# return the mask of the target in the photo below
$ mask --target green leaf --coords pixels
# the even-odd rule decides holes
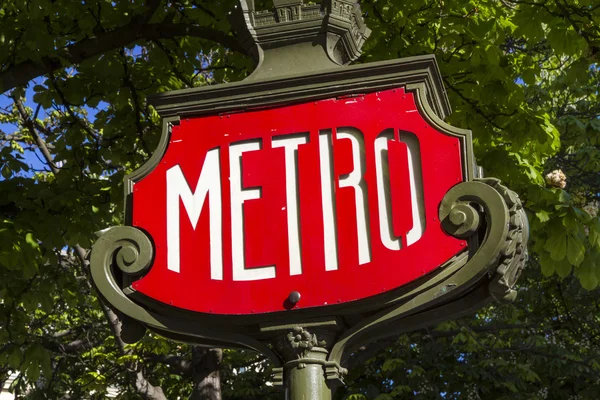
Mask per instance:
[[[22,358],[22,353],[19,347],[14,345],[10,348],[9,352],[8,359],[9,366],[14,370],[18,370],[20,366]]]
[[[536,216],[539,220],[539,221],[543,223],[548,221],[550,218],[549,219],[549,214],[545,211],[543,210],[539,210],[541,211],[536,212]]]
[[[467,336],[464,333],[460,332],[453,338],[452,343],[454,345],[462,343],[469,341],[468,340]]]
[[[550,253],[550,257],[555,261],[559,261],[564,259],[567,253],[567,235],[563,232],[553,232],[552,236],[547,240],[544,249]]]
[[[481,63],[481,54],[478,47],[472,53],[470,61],[473,66],[479,66]]]
[[[413,392],[412,388],[410,386],[406,385],[395,385],[391,393],[392,396],[397,397],[401,396],[404,394],[409,394]]]
[[[39,249],[39,245],[37,241],[33,238],[33,234],[30,232],[29,231],[26,235],[26,243],[27,243],[34,249]]]
[[[53,95],[51,91],[46,88],[41,87],[37,85],[34,89],[39,87],[43,89],[43,91],[37,91],[36,89],[36,92],[33,97],[33,101],[39,104],[44,108],[46,109],[51,107],[52,105]]]
[[[504,381],[506,382],[502,382],[502,385],[509,389],[510,391],[514,393],[518,393],[519,391],[516,386],[512,382],[508,381]]]
[[[571,265],[576,266],[580,265],[584,259],[585,255],[585,247],[583,244],[576,236],[569,234],[567,237],[567,258]]]
[[[597,218],[592,219],[590,224],[588,226],[589,234],[588,239],[591,245],[600,248],[600,218],[595,217]]]
[[[566,278],[570,274],[572,270],[572,266],[567,259],[563,259],[562,261],[556,262],[555,268],[558,275],[562,278]]]
[[[26,370],[26,372],[27,376],[30,381],[35,382],[39,379],[40,375],[40,368],[39,363],[35,362],[30,364],[29,365]]]
[[[580,270],[578,273],[578,278],[583,288],[587,290],[594,290],[598,286],[599,280],[595,270],[596,268],[595,263],[596,257],[591,255],[587,255],[584,261],[578,269]]]
[[[5,164],[2,168],[1,171],[2,177],[6,179],[10,179],[12,176],[12,171],[9,167],[9,166]]]
[[[493,45],[488,45],[486,48],[486,54],[489,64],[494,65],[499,65],[500,58],[499,55],[499,51],[497,47]]]
[[[44,350],[41,360],[41,367],[43,375],[48,379],[50,379],[52,375],[52,365],[50,355],[48,351]]]
[[[395,369],[403,367],[405,364],[404,360],[396,358],[386,359],[382,366],[382,371],[387,372],[395,370]]]
[[[368,400],[368,398],[362,394],[351,394],[345,399],[350,400]]]
[[[546,276],[550,276],[553,275],[556,269],[556,262],[550,258],[550,257],[549,253],[543,253],[540,257],[540,264],[542,273]]]

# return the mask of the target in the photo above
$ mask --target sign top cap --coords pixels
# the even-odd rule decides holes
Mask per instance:
[[[258,66],[248,80],[292,73],[307,73],[348,64],[361,56],[361,48],[372,31],[365,24],[358,2],[354,0],[325,0],[318,4],[307,5],[301,0],[273,0],[274,6],[272,10],[256,10],[254,0],[240,0],[240,5],[230,16],[231,23],[239,34],[240,43],[253,58]]]

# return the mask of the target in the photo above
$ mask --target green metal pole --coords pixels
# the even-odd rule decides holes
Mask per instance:
[[[315,347],[305,353],[305,357],[297,360],[290,361],[284,365],[285,373],[285,384],[286,400],[332,400],[332,391],[327,383],[324,366],[328,353],[326,349],[319,347]]]

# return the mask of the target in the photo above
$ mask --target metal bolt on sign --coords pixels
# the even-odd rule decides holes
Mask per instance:
[[[513,300],[516,294],[513,288],[527,257],[528,224],[518,196],[495,179],[483,177],[473,158],[471,131],[454,128],[443,121],[452,112],[434,56],[423,56],[350,66],[370,33],[355,0],[327,0],[311,6],[299,0],[274,0],[274,10],[255,10],[253,1],[243,0],[230,16],[244,47],[256,62],[257,68],[245,81],[163,93],[148,100],[164,119],[161,142],[149,162],[125,178],[126,225],[103,229],[90,254],[92,277],[101,297],[117,309],[133,343],[150,329],[168,338],[209,346],[251,349],[267,355],[274,364],[274,383],[284,386],[289,399],[330,399],[336,386],[343,384],[346,360],[354,350],[371,341],[417,329],[472,312],[491,300]]]

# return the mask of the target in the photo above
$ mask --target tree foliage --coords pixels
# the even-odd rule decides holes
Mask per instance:
[[[252,69],[250,60],[239,47],[226,17],[236,1],[164,0],[5,0],[0,7],[0,144],[0,379],[10,371],[20,371],[13,390],[33,398],[103,398],[110,384],[120,389],[122,398],[161,399],[203,395],[203,377],[218,364],[224,397],[234,399],[277,398],[282,395],[262,383],[269,380],[269,368],[261,356],[227,350],[223,354],[195,349],[149,334],[136,345],[125,345],[114,313],[96,300],[84,256],[98,230],[122,223],[122,185],[124,176],[149,159],[160,135],[158,114],[144,101],[148,95],[169,90],[242,80]],[[600,278],[600,220],[597,215],[600,189],[600,69],[600,3],[596,0],[451,1],[435,0],[362,0],[366,22],[372,30],[360,63],[431,53],[437,57],[454,112],[447,122],[473,131],[476,157],[488,176],[498,177],[519,193],[527,209],[531,226],[531,261],[516,304],[490,306],[473,317],[403,336],[397,341],[382,342],[354,355],[348,389],[340,389],[336,396],[349,399],[438,398],[442,392],[448,398],[593,398],[598,389],[598,285]],[[257,1],[258,9],[268,7],[267,1]]]

